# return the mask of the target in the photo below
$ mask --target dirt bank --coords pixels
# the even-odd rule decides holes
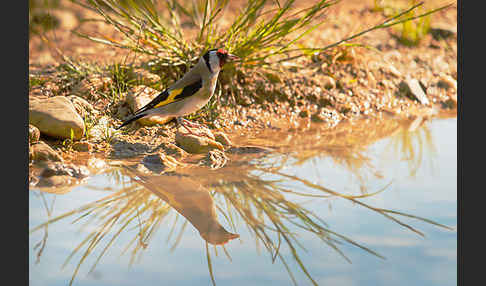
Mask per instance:
[[[400,34],[393,28],[378,30],[356,39],[353,43],[366,46],[339,47],[311,56],[284,63],[272,71],[236,69],[237,85],[231,85],[224,70],[220,76],[220,85],[212,103],[189,119],[207,125],[214,138],[207,142],[195,142],[209,147],[203,150],[229,150],[215,135],[218,131],[234,136],[264,134],[264,130],[296,131],[318,126],[323,129],[336,127],[339,123],[369,118],[379,119],[389,116],[405,120],[443,116],[455,116],[457,103],[457,14],[455,6],[430,16],[431,31],[415,46],[407,46],[400,42]],[[57,96],[68,97],[83,122],[84,132],[80,139],[52,137],[41,132],[37,139],[34,129],[30,146],[32,171],[42,162],[52,162],[58,154],[63,165],[72,162],[81,156],[121,159],[162,153],[182,160],[188,153],[181,140],[176,140],[177,129],[174,122],[149,126],[133,124],[120,132],[113,130],[133,111],[128,100],[131,90],[142,85],[161,91],[170,81],[172,70],[152,70],[146,66],[148,59],[121,49],[110,48],[71,34],[73,29],[95,34],[100,32],[114,39],[123,39],[111,26],[98,20],[96,13],[66,1],[60,1],[60,5],[48,9],[48,13],[57,20],[56,28],[41,34],[48,43],[35,31],[31,33],[29,40],[29,102],[46,100]],[[324,46],[378,23],[385,17],[382,12],[373,10],[375,1],[343,1],[331,8],[321,29],[312,32],[307,39],[314,46]],[[50,166],[59,173],[83,175],[72,167],[63,170]],[[37,150],[39,140],[46,143],[53,150]],[[229,9],[223,17],[232,17],[235,9]],[[433,1],[428,6],[437,8],[442,2]],[[42,14],[46,10],[38,9],[31,13]],[[116,98],[112,96],[114,90],[121,90]],[[239,5],[237,0],[230,5]]]

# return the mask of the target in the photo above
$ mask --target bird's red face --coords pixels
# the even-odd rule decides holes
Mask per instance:
[[[219,64],[221,68],[225,63],[229,61],[233,61],[239,59],[237,56],[230,54],[224,49],[221,48],[216,51],[216,55],[217,55],[219,59]]]

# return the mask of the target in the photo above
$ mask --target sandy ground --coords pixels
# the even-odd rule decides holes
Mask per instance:
[[[326,51],[312,58],[302,58],[279,66],[281,82],[271,85],[267,78],[258,77],[255,72],[249,71],[233,93],[223,96],[217,108],[219,116],[210,120],[203,116],[199,121],[214,129],[219,129],[228,133],[245,132],[265,128],[290,130],[317,122],[333,128],[339,122],[386,115],[393,115],[412,120],[417,117],[456,116],[457,89],[454,85],[457,78],[457,7],[453,6],[430,16],[431,27],[445,29],[453,35],[445,39],[435,39],[432,34],[427,34],[417,46],[409,47],[401,44],[397,39],[398,29],[390,28],[374,31],[352,41],[367,47],[338,48]],[[60,5],[46,10],[58,20],[58,27],[40,35],[32,33],[29,38],[29,74],[34,76],[45,75],[48,80],[29,92],[29,97],[67,95],[71,93],[70,88],[62,89],[49,82],[50,74],[54,74],[55,67],[63,63],[63,56],[82,62],[91,62],[101,66],[123,62],[126,58],[128,51],[96,43],[73,34],[73,30],[96,36],[102,34],[113,39],[122,40],[122,36],[110,25],[101,21],[99,16],[94,12],[68,1],[60,1]],[[374,1],[343,0],[328,10],[323,25],[305,38],[306,46],[323,47],[381,22],[385,19],[384,13],[373,11]],[[165,126],[156,126],[131,129],[120,137],[117,142],[144,142],[173,143],[175,130]],[[419,100],[397,95],[400,85],[409,78],[417,79],[425,87],[429,104],[422,104]],[[243,1],[231,1],[219,22],[223,28],[236,14]],[[113,125],[118,125],[130,111],[124,102],[110,107],[114,112]],[[77,156],[62,146],[62,140],[43,139],[67,158]],[[101,115],[110,103],[104,100],[87,99]],[[112,152],[113,144],[97,145],[94,152]],[[450,3],[442,1],[426,1],[426,8],[430,9]],[[46,9],[33,9],[32,15],[44,14]],[[308,6],[307,1],[297,1],[298,6]],[[228,104],[230,98],[236,100],[236,106]],[[395,1],[406,4],[410,1]]]

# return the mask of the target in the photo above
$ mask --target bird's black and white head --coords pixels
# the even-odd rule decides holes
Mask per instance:
[[[204,54],[202,58],[210,72],[213,73],[218,73],[221,69],[225,63],[239,59],[238,58],[238,57],[227,52],[226,50],[222,49],[213,49],[208,51]]]

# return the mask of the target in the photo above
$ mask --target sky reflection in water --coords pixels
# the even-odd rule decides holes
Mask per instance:
[[[224,168],[210,171],[206,168],[186,168],[171,174],[156,175],[145,173],[133,166],[124,166],[93,178],[64,195],[48,194],[32,188],[29,196],[30,212],[29,227],[32,231],[29,242],[29,277],[32,285],[68,285],[79,266],[73,285],[210,285],[212,275],[217,285],[292,285],[294,279],[299,285],[317,284],[322,285],[456,285],[457,277],[456,247],[457,232],[402,214],[412,215],[455,228],[457,224],[456,207],[456,118],[427,122],[419,120],[399,124],[395,121],[349,126],[321,134],[313,131],[295,134],[277,142],[265,141],[260,138],[280,138],[275,135],[259,134],[253,138],[243,137],[235,139],[240,142],[275,148],[276,152],[269,154],[233,155]],[[50,218],[67,215],[36,230],[34,229],[48,220],[46,206],[53,209]],[[61,270],[63,264],[83,240],[86,241]],[[98,241],[95,234],[101,230],[102,235]]]

